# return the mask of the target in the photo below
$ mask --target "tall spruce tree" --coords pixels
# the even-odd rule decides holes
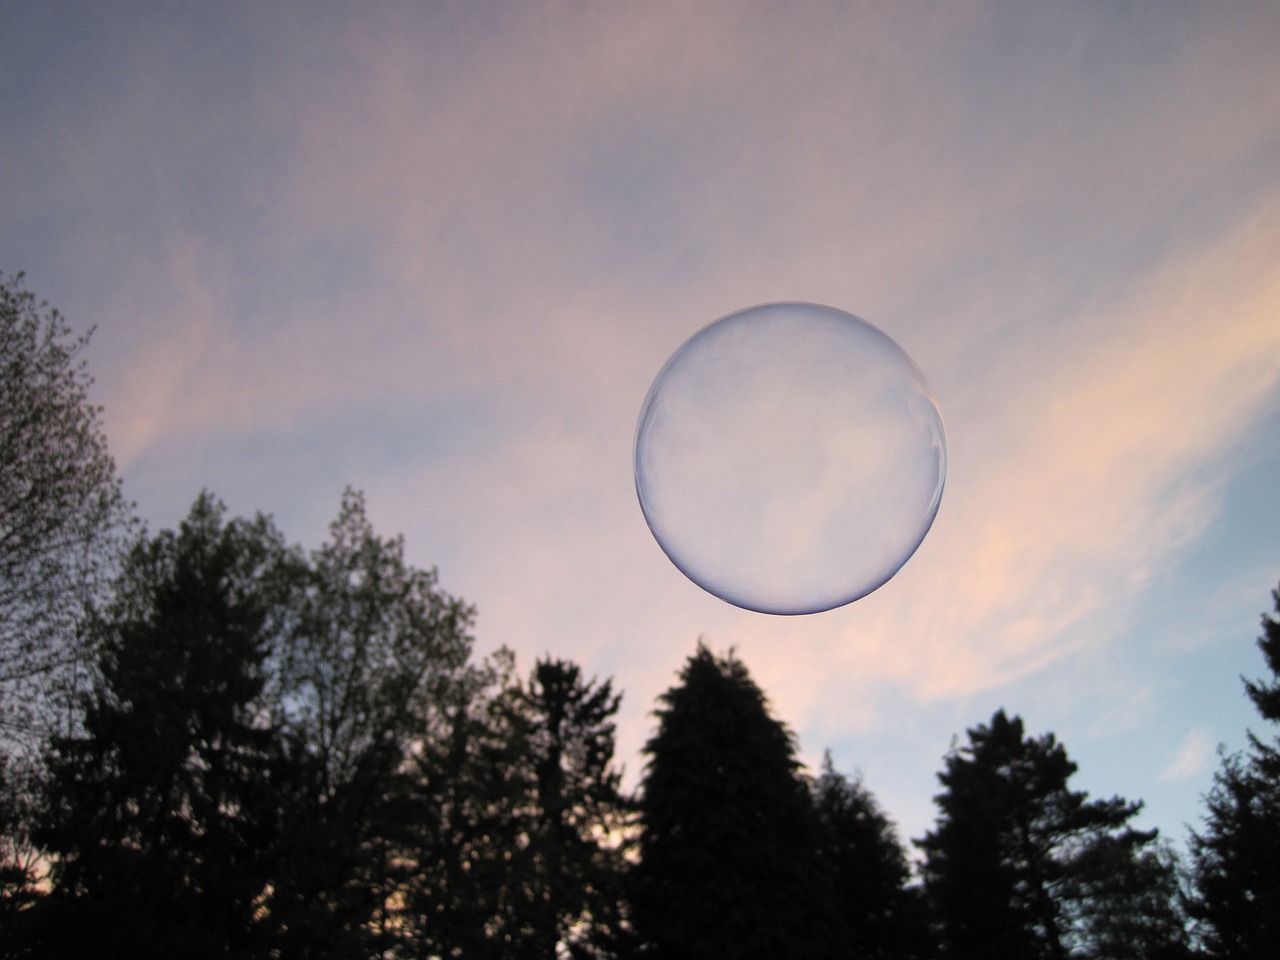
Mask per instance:
[[[527,732],[513,654],[504,649],[491,656],[453,691],[436,731],[421,740],[410,763],[410,805],[416,814],[408,820],[408,839],[399,853],[409,869],[401,892],[403,941],[397,955],[418,958],[457,957],[498,960],[517,956],[528,936],[522,908],[528,897],[511,880],[528,872],[528,771]]]
[[[1127,825],[1141,806],[1121,799],[1089,800],[1085,792],[1069,790],[1068,781],[1077,768],[1051,733],[1035,738],[1025,737],[1021,719],[1000,711],[989,722],[968,731],[969,744],[949,754],[939,778],[945,790],[935,798],[940,814],[937,826],[919,843],[925,854],[924,877],[943,956],[962,960],[1063,960],[1071,954],[1102,957],[1110,954],[1090,952],[1111,941],[1105,933],[1119,929],[1142,907],[1160,903],[1161,919],[1148,925],[1136,922],[1127,928],[1143,938],[1126,945],[1126,957],[1162,956],[1175,947],[1183,932],[1173,918],[1167,865],[1145,855],[1156,833],[1135,831]],[[1132,882],[1145,884],[1139,892],[1132,890]]]
[[[258,913],[271,876],[267,860],[279,831],[273,779],[273,731],[264,719],[265,666],[273,630],[271,591],[286,551],[268,522],[224,522],[222,507],[203,495],[179,530],[141,541],[129,557],[113,605],[92,623],[100,653],[97,684],[86,705],[83,735],[58,739],[51,761],[50,809],[38,838],[54,856],[52,895],[44,908],[44,956],[157,958],[267,955]]]
[[[924,956],[929,948],[924,904],[918,888],[910,887],[911,869],[891,822],[861,780],[852,780],[835,770],[829,752],[813,788],[813,800],[819,828],[819,867],[830,879],[834,900],[832,921],[835,938],[841,946],[840,955],[855,960],[904,960]]]
[[[828,956],[832,942],[829,922],[830,891],[816,857],[816,825],[808,788],[800,775],[791,734],[769,712],[765,698],[736,656],[716,657],[701,643],[680,674],[680,683],[660,697],[658,730],[644,748],[649,760],[642,782],[640,862],[636,868],[632,899],[636,934],[644,957],[721,960]]]
[[[511,654],[503,650],[485,666],[485,675],[449,711],[448,735],[425,742],[415,761],[415,842],[403,851],[414,866],[406,888],[407,951],[413,955],[510,958],[607,957],[617,950],[624,917],[621,886],[632,805],[620,790],[620,772],[613,766],[614,717],[619,701],[610,682],[584,681],[579,667],[564,660],[539,660],[527,685],[517,679]]]
[[[615,948],[623,932],[622,880],[626,864],[624,856],[631,818],[630,803],[621,791],[621,772],[614,766],[615,716],[621,700],[609,682],[585,681],[577,664],[545,658],[537,663],[522,699],[529,729],[533,801],[530,845],[533,873],[531,913],[535,935],[530,957],[553,960],[563,952],[574,958],[606,956]]]
[[[1206,954],[1226,960],[1260,960],[1280,956],[1280,733],[1270,742],[1251,732],[1246,752],[1225,757],[1209,796],[1203,831],[1192,836],[1195,892],[1189,908],[1199,923]],[[1264,614],[1258,646],[1272,675],[1270,680],[1245,681],[1245,689],[1261,717],[1270,724],[1280,724],[1280,620]],[[1275,613],[1280,614],[1280,588],[1272,592]]]

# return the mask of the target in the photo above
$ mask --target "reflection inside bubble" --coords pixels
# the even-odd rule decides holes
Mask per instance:
[[[851,314],[816,304],[778,303],[754,307],[722,318],[696,334],[673,355],[655,380],[642,406],[635,442],[635,479],[641,507],[654,536],[676,566],[702,588],[740,607],[767,613],[800,614],[830,609],[856,600],[884,584],[916,550],[935,517],[945,480],[946,442],[939,412],[923,375],[901,348],[882,332]]]

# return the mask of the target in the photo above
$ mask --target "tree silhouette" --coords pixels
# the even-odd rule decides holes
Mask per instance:
[[[892,824],[863,784],[836,772],[828,752],[813,789],[813,800],[819,828],[819,867],[832,883],[834,937],[840,945],[840,955],[860,960],[901,960],[924,955],[928,948],[924,904],[917,889],[908,887],[911,871]]]
[[[1268,743],[1250,731],[1247,752],[1225,757],[1207,799],[1204,830],[1192,836],[1195,892],[1188,906],[1199,923],[1207,955],[1232,960],[1258,960],[1280,956],[1280,736]],[[1280,723],[1280,620],[1264,614],[1258,646],[1272,675],[1270,680],[1245,681],[1245,689],[1262,719],[1273,724]],[[1272,592],[1275,613],[1280,613],[1280,588]]]
[[[309,557],[286,545],[267,519],[224,521],[222,507],[204,494],[178,532],[142,540],[129,557],[112,602],[91,621],[99,656],[97,684],[85,705],[83,733],[55,741],[49,808],[37,836],[54,856],[52,893],[30,926],[45,955],[93,956],[372,956],[396,949],[404,939],[405,848],[423,811],[410,774],[415,749],[443,730],[448,706],[470,680],[470,608],[437,589],[435,575],[405,565],[400,541],[378,539],[366,521],[361,497],[348,491],[328,543]]]
[[[32,926],[42,899],[42,852],[31,840],[32,831],[44,793],[43,786],[37,778],[42,771],[30,764],[14,765],[0,752],[0,957],[17,957],[25,955],[25,947],[35,936]]]
[[[1167,864],[1143,854],[1156,836],[1126,826],[1141,806],[1121,799],[1089,800],[1084,791],[1071,791],[1066,784],[1077,768],[1051,733],[1037,738],[1025,737],[1021,718],[1009,718],[1001,709],[988,724],[968,730],[969,744],[948,754],[940,780],[945,790],[935,798],[940,813],[937,825],[919,844],[925,854],[924,881],[944,957],[990,960],[1062,960],[1075,951],[1099,957],[1110,954],[1093,952],[1114,941],[1113,932],[1125,929],[1144,935],[1140,943],[1128,943],[1124,957],[1158,956],[1182,935],[1167,898],[1172,893]],[[1161,915],[1147,923],[1133,912],[1160,903]]]
[[[434,734],[453,689],[469,670],[471,607],[439,590],[435,571],[417,571],[405,563],[401,538],[380,539],[367,520],[363,496],[348,489],[326,543],[304,563],[285,606],[288,624],[281,632],[272,662],[271,714],[282,735],[287,774],[280,783],[283,822],[276,875],[264,906],[277,924],[282,951],[295,958],[368,950],[375,939],[394,940],[390,924],[384,937],[374,938],[373,930],[390,919],[384,915],[398,883],[399,851],[414,812],[408,808],[405,765],[416,741]]]
[[[800,776],[791,734],[769,714],[765,698],[736,657],[717,658],[701,645],[680,674],[680,683],[660,697],[659,728],[644,748],[649,760],[642,782],[640,862],[635,871],[633,906],[636,933],[644,955],[661,958],[806,958],[825,955],[831,944],[829,888],[817,865],[815,821],[808,789]]]
[[[123,546],[130,517],[99,420],[100,410],[89,402],[88,392],[92,381],[80,356],[90,335],[75,337],[61,315],[21,288],[23,275],[0,277],[0,741],[15,741],[22,751],[38,750],[42,739],[61,728],[67,713],[52,708],[64,702],[87,655],[77,640],[76,625],[87,602],[100,598]]]
[[[447,734],[425,741],[415,764],[415,840],[404,852],[414,866],[405,893],[406,950],[414,955],[518,958],[603,957],[614,952],[623,920],[620,892],[630,804],[620,791],[620,774],[613,766],[614,735],[613,720],[619,702],[610,682],[583,681],[580,668],[564,660],[539,660],[527,686],[516,680],[513,656],[500,650],[451,709]]]
[[[1188,944],[1188,920],[1181,906],[1181,867],[1174,851],[1147,833],[1129,830],[1114,833],[1102,825],[1088,832],[1072,854],[1057,893],[1064,921],[1063,936],[1072,956],[1094,960],[1183,960],[1191,956]]]
[[[266,856],[277,836],[272,777],[273,730],[263,722],[264,672],[273,624],[264,591],[282,554],[282,543],[266,521],[224,523],[220,506],[202,495],[179,531],[141,542],[130,555],[113,605],[92,623],[100,651],[98,681],[85,709],[84,734],[55,741],[49,816],[38,837],[54,855],[53,892],[47,910],[45,956],[207,957],[255,953],[260,947],[257,913],[271,875]]]
[[[622,932],[621,885],[625,868],[624,849],[630,821],[630,804],[621,791],[621,772],[614,767],[614,720],[620,701],[609,682],[585,681],[578,666],[568,661],[544,658],[537,663],[522,699],[530,735],[529,756],[532,762],[532,816],[530,847],[534,869],[532,915],[536,949],[532,955],[553,960],[562,948],[574,957],[602,956],[615,946]]]
[[[513,879],[527,872],[527,739],[513,654],[501,649],[454,690],[432,737],[424,737],[411,761],[409,806],[414,812],[401,854],[409,869],[402,889],[404,937],[399,955],[428,958],[437,957],[495,958],[515,956],[529,938],[521,908],[526,900],[521,890],[513,897]]]

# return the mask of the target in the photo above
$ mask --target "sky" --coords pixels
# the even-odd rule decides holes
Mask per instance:
[[[830,749],[836,768],[862,777],[908,841],[931,828],[942,760],[955,739],[1003,706],[1036,734],[1053,731],[1079,766],[1073,787],[1146,801],[1139,822],[1180,843],[1199,819],[1220,746],[1237,751],[1258,722],[1239,680],[1264,673],[1254,642],[1280,574],[1280,6],[1274,3],[750,2],[18,3],[0,5],[0,266],[94,337],[86,355],[125,491],[153,531],[177,524],[202,488],[218,494],[234,514],[270,513],[291,541],[319,547],[345,486],[362,489],[379,532],[404,535],[407,557],[477,607],[476,654],[509,645],[526,672],[541,655],[571,659],[622,691],[618,757],[635,783],[656,702],[699,643],[739,655],[812,766]],[[638,412],[655,374],[686,339],[719,316],[772,300],[822,303],[858,315],[893,337],[924,371],[945,421],[950,461],[934,528],[897,576],[867,598],[823,614],[782,618],[734,608],[686,580],[655,544],[637,504],[631,460]]]

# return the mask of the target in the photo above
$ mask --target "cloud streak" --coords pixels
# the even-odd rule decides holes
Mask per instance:
[[[1164,781],[1186,781],[1200,776],[1211,767],[1214,754],[1214,747],[1210,734],[1205,729],[1193,728],[1186,735],[1175,756],[1160,773],[1160,779]]]

